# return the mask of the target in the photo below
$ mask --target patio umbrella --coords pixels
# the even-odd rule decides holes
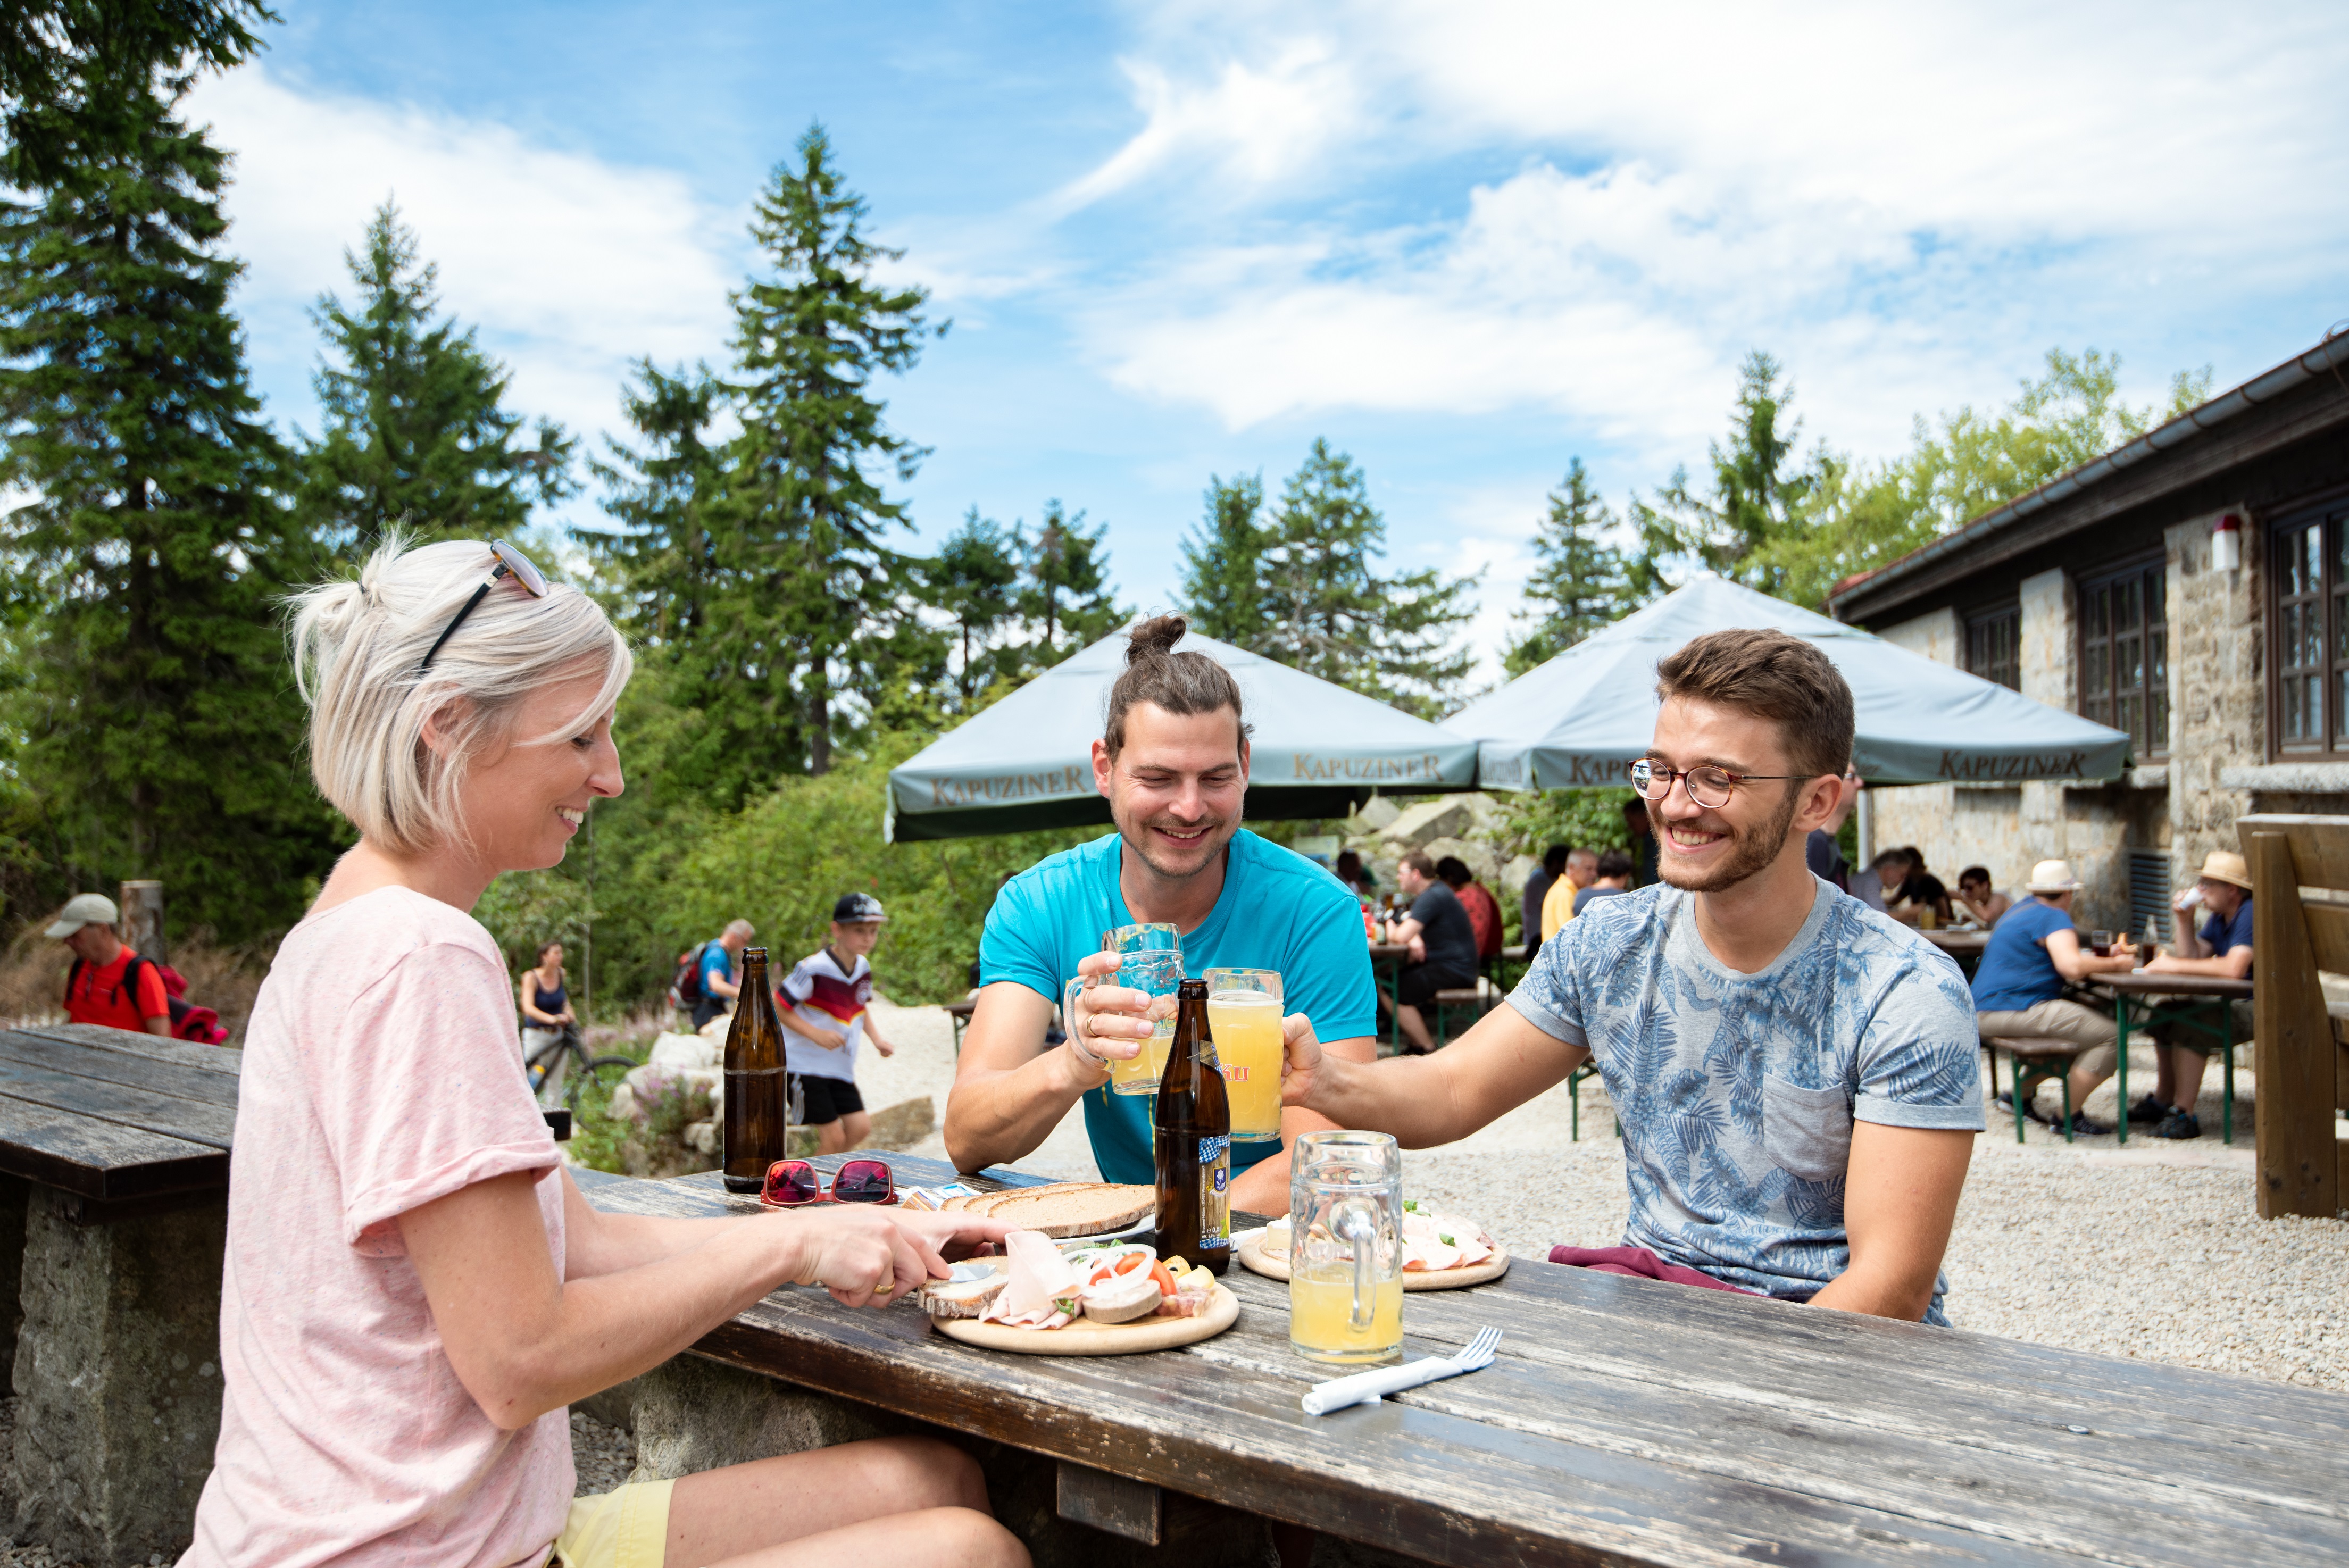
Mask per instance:
[[[901,842],[1110,822],[1107,801],[1094,790],[1090,747],[1102,733],[1110,688],[1124,667],[1129,632],[1122,629],[1052,667],[891,771],[884,837]],[[1246,816],[1257,820],[1340,817],[1381,789],[1413,795],[1472,790],[1475,786],[1475,744],[1457,735],[1369,697],[1218,641],[1190,633],[1176,649],[1208,654],[1235,676],[1253,735]]]
[[[1651,744],[1656,710],[1655,667],[1660,659],[1702,634],[1733,628],[1776,628],[1818,645],[1851,685],[1856,705],[1855,764],[1870,783],[1993,782],[2116,777],[2127,764],[2130,737],[1816,614],[1705,573],[1445,719],[1446,728],[1478,743],[1480,782],[1485,789],[1521,789],[1628,785],[1627,769]]]

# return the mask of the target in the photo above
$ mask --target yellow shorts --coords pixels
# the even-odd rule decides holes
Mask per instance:
[[[550,1560],[554,1568],[663,1568],[673,1479],[622,1486],[614,1491],[574,1499]]]

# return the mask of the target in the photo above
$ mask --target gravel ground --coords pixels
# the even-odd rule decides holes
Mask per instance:
[[[577,1479],[574,1495],[585,1496],[613,1491],[626,1481],[636,1464],[636,1445],[631,1432],[605,1425],[574,1409],[570,1414],[574,1462]]]

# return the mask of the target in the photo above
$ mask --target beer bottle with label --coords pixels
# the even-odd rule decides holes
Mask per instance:
[[[788,1153],[787,1082],[783,1041],[768,979],[766,948],[750,947],[744,950],[740,994],[728,1035],[723,1058],[722,1180],[729,1192],[758,1193],[770,1165]]]
[[[1156,1251],[1162,1258],[1179,1256],[1218,1275],[1225,1271],[1231,1255],[1229,1199],[1231,1171],[1230,1117],[1226,1086],[1209,1027],[1206,982],[1186,978],[1180,984],[1173,1039],[1153,1107],[1157,1217]]]

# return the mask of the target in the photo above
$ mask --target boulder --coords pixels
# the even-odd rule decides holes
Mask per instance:
[[[657,1037],[648,1055],[647,1065],[678,1068],[715,1068],[721,1065],[723,1051],[723,1033],[715,1038],[697,1034],[663,1033]]]
[[[1375,796],[1353,812],[1349,830],[1356,833],[1377,834],[1395,820],[1402,810],[1392,799],[1382,796]]]
[[[1501,894],[1501,861],[1498,852],[1488,843],[1455,837],[1444,837],[1433,840],[1421,846],[1422,851],[1439,861],[1447,856],[1457,857],[1468,866],[1475,878],[1498,898]]]
[[[716,1118],[690,1121],[680,1130],[680,1140],[686,1148],[714,1158],[718,1153],[719,1135],[719,1124]]]
[[[627,1073],[611,1099],[609,1115],[620,1115],[621,1094],[627,1094],[626,1114],[640,1120],[646,1113],[646,1103],[659,1093],[671,1092],[670,1087],[682,1082],[689,1102],[698,1099],[700,1105],[713,1109],[721,1103],[723,1074],[721,1068],[671,1066],[649,1061]]]
[[[936,1131],[936,1120],[932,1097],[924,1096],[901,1102],[873,1113],[869,1144],[879,1150],[905,1150],[921,1142]]]
[[[1421,848],[1438,838],[1455,837],[1475,830],[1475,813],[1464,796],[1447,796],[1423,802],[1400,813],[1381,832],[1381,838],[1391,852],[1401,852]]]

